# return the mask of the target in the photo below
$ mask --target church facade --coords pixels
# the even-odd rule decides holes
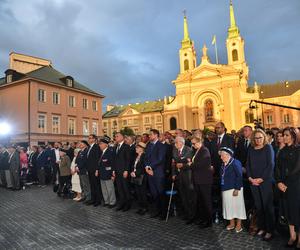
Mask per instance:
[[[179,57],[180,71],[177,77],[173,82],[176,88],[176,96],[165,98],[163,108],[158,112],[162,115],[164,132],[180,128],[190,130],[197,128],[213,128],[217,121],[223,121],[229,130],[238,129],[245,125],[253,126],[255,120],[260,121],[264,127],[269,127],[300,126],[299,116],[298,111],[285,108],[262,104],[249,105],[252,100],[268,102],[274,104],[283,104],[287,106],[300,107],[300,81],[286,82],[258,86],[255,82],[253,87],[248,86],[249,70],[246,59],[244,50],[245,42],[236,23],[233,6],[231,1],[230,6],[230,25],[228,32],[226,43],[228,61],[227,64],[212,64],[207,54],[207,49],[204,44],[202,51],[201,61],[198,65],[193,41],[190,37],[188,30],[188,25],[186,16],[184,16],[184,35],[179,52]],[[103,116],[103,121],[109,124],[111,119],[106,112]],[[118,117],[122,118],[122,113],[118,113]],[[135,131],[139,133],[147,132],[147,131]]]

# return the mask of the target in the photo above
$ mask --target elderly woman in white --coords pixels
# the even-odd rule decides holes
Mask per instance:
[[[221,169],[221,184],[223,207],[223,218],[230,221],[229,225],[225,228],[228,230],[234,230],[238,233],[243,230],[241,220],[246,219],[246,214],[244,200],[243,192],[242,171],[242,167],[241,163],[237,160],[233,158],[233,153],[232,149],[225,147],[221,147],[219,151],[220,156],[223,162]]]
[[[73,160],[71,164],[71,171],[72,177],[71,181],[72,185],[72,191],[76,193],[76,197],[72,200],[79,201],[81,200],[81,194],[82,190],[81,189],[79,176],[77,172],[76,171],[76,159],[78,154],[80,150],[81,149],[77,148],[74,151],[74,156]]]

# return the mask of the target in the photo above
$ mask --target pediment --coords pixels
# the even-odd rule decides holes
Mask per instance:
[[[120,116],[129,116],[136,115],[140,114],[138,111],[133,108],[129,107],[127,107],[122,113]]]

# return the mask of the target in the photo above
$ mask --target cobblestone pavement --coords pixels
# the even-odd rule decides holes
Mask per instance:
[[[271,243],[267,243],[255,237],[251,237],[245,232],[238,234],[234,232],[227,232],[222,225],[215,225],[210,229],[200,229],[195,225],[187,225],[180,219],[173,217],[167,222],[149,218],[149,215],[142,217],[136,214],[134,210],[127,212],[117,212],[105,207],[91,207],[70,200],[57,197],[49,187],[42,189],[35,186],[22,191],[15,192],[0,188],[0,249],[107,249],[212,249],[283,249],[284,240],[277,236]]]

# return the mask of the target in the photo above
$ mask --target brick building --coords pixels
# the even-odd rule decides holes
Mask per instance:
[[[81,140],[86,137],[92,132],[98,135],[102,133],[102,100],[104,96],[91,90],[78,82],[71,76],[62,73],[53,68],[51,61],[35,57],[19,54],[12,52],[9,58],[9,69],[5,71],[5,76],[0,79],[0,120],[6,122],[11,126],[10,141],[14,143],[32,144],[42,144],[55,141],[68,142]]]

